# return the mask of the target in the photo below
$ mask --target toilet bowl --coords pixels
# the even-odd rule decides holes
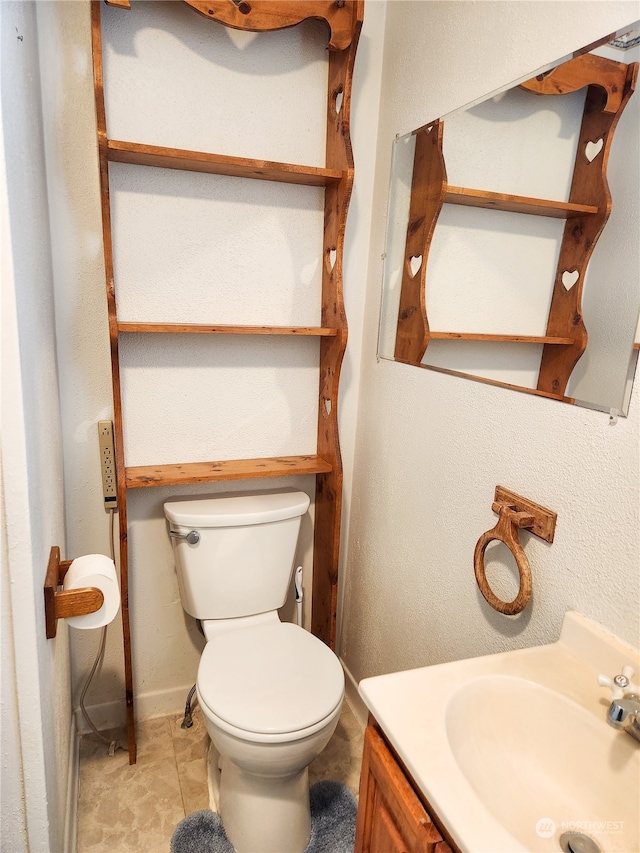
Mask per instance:
[[[337,726],[344,693],[344,675],[337,657],[319,640],[295,625],[280,622],[274,612],[271,619],[261,618],[255,626],[214,634],[203,651],[196,682],[198,698],[209,736],[222,759],[219,808],[227,834],[238,853],[302,853],[310,838],[308,766],[323,750]]]
[[[207,731],[220,757],[219,810],[226,833],[238,853],[303,853],[310,836],[308,766],[324,748],[337,726],[344,694],[344,675],[338,658],[325,644],[295,624],[280,622],[277,610],[284,604],[293,573],[293,562],[301,518],[309,506],[308,495],[289,489],[266,492],[167,500],[164,510],[169,523],[183,608],[200,621],[207,641],[198,667],[196,688]]]

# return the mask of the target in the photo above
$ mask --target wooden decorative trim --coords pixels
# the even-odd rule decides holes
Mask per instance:
[[[332,337],[338,335],[338,330],[334,328],[313,327],[245,326],[166,323],[148,323],[126,322],[119,321],[117,325],[120,333],[198,334],[241,335],[296,336]]]
[[[215,20],[236,29],[252,31],[272,31],[290,27],[310,18],[319,18],[325,20],[330,30],[329,48],[333,50],[343,50],[349,47],[358,23],[358,9],[361,0],[305,0],[301,2],[297,0],[184,0],[187,4],[209,20]],[[130,9],[130,0],[107,0],[112,5]]]
[[[578,65],[581,70],[587,59],[598,59],[598,69],[605,62],[617,70],[617,86],[619,91],[603,105],[601,84],[589,85],[578,143],[569,202],[595,205],[599,211],[596,216],[567,219],[559,256],[546,333],[551,336],[567,336],[575,339],[572,345],[561,349],[545,346],[540,365],[538,389],[563,395],[574,368],[587,346],[587,334],[582,315],[582,294],[587,268],[594,248],[610,215],[611,201],[606,172],[610,148],[617,123],[635,87],[638,64],[624,65],[597,57],[583,56],[564,65],[566,75],[575,73],[568,66]],[[602,70],[606,86],[612,89],[616,88],[611,81],[613,70],[607,75]],[[612,99],[617,105],[617,112],[605,109]],[[573,284],[566,286],[575,278]]]
[[[626,64],[592,54],[584,54],[521,84],[521,88],[532,93],[544,95],[561,95],[571,93],[588,86],[595,86],[604,94],[604,103],[601,107],[602,111],[614,115],[622,111],[627,96],[625,83],[628,71],[634,64]],[[602,94],[598,96],[598,101],[602,103]]]
[[[314,556],[311,631],[335,651],[337,636],[337,611],[343,476],[338,427],[338,398],[340,371],[347,342],[347,325],[343,294],[343,261],[346,221],[354,177],[354,165],[350,134],[350,117],[353,68],[363,19],[364,3],[357,0],[353,5],[353,34],[348,48],[329,53],[326,149],[326,168],[342,172],[341,182],[326,187],[325,194],[321,325],[338,329],[335,337],[321,338],[317,449],[317,454],[331,465],[331,471],[316,476],[314,540]]]
[[[417,132],[411,190],[409,218],[406,237],[395,351],[396,360],[412,364],[419,364],[423,357],[429,341],[429,327],[426,305],[426,274],[429,249],[445,196],[447,177],[442,149],[444,125],[438,121]]]
[[[127,467],[126,472],[126,487],[130,489],[152,487],[166,485],[177,485],[207,482],[268,478],[284,476],[329,473],[332,469],[330,462],[317,455],[289,456],[207,462]]]
[[[108,139],[107,144],[108,157],[110,162],[197,172],[310,186],[325,186],[339,181],[342,176],[341,171],[324,168],[245,158],[181,149],[170,148]]]

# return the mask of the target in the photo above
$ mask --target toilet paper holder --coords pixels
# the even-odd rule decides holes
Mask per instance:
[[[48,640],[56,636],[57,619],[88,614],[98,611],[104,604],[104,596],[102,591],[94,587],[89,587],[70,590],[63,590],[59,589],[70,566],[72,561],[60,561],[60,550],[58,546],[52,546],[50,553],[44,585],[44,593],[46,636]]]

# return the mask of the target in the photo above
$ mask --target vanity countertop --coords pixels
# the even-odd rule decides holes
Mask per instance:
[[[363,679],[359,692],[426,798],[463,853],[559,852],[561,834],[573,830],[585,832],[599,843],[603,851],[640,851],[640,747],[629,735],[608,726],[605,719],[611,692],[597,683],[598,673],[614,676],[627,664],[640,671],[639,652],[579,613],[566,613],[560,638],[557,643]]]

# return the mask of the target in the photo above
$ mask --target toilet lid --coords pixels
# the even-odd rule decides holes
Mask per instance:
[[[245,731],[274,734],[300,730],[312,726],[331,714],[343,699],[344,677],[340,661],[327,646],[310,633],[291,623],[277,623],[229,632],[212,638],[205,646],[198,669],[198,690],[203,701],[213,713],[229,724]]]

